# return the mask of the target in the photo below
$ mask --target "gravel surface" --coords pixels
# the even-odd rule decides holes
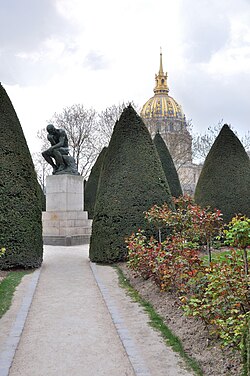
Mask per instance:
[[[116,271],[112,267],[95,265],[88,261],[88,246],[66,247],[58,247],[46,246],[44,261],[36,290],[10,372],[9,376],[99,376],[130,376],[134,375],[149,376],[192,376],[191,372],[187,371],[180,357],[166,346],[160,335],[148,326],[148,316],[139,305],[133,302],[126,294],[125,290],[119,287]],[[28,281],[24,279],[16,294],[13,305],[18,310],[17,302],[23,295],[23,286]],[[0,322],[0,334],[3,322],[7,326],[8,312]],[[8,319],[13,321],[13,314]]]

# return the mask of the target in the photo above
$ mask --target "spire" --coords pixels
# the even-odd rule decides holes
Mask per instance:
[[[159,75],[164,75],[163,69],[162,58],[162,49],[160,46],[160,64]]]
[[[169,90],[167,83],[167,72],[165,75],[163,70],[162,55],[162,50],[160,47],[160,66],[158,75],[155,75],[156,87],[155,85],[154,92],[156,94],[161,94],[163,93],[168,94]]]

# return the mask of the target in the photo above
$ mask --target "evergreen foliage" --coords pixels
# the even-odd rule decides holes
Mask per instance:
[[[173,160],[167,147],[159,132],[157,132],[154,138],[154,143],[156,147],[158,154],[162,164],[162,167],[169,185],[172,196],[176,197],[176,198],[183,194],[179,179]]]
[[[202,171],[195,190],[195,200],[199,205],[204,206],[208,205],[215,208],[222,210],[224,222],[229,222],[234,215],[240,213],[244,215],[250,216],[250,160],[244,148],[239,140],[232,130],[225,124],[221,130],[210,150],[205,161]]]
[[[41,266],[43,249],[42,236],[41,197],[34,167],[22,129],[12,104],[5,90],[0,83],[0,247],[5,247],[6,249],[4,256],[0,258],[0,269],[23,268],[34,268]]]
[[[99,178],[101,171],[102,166],[104,157],[107,149],[107,147],[104,147],[98,157],[94,165],[91,170],[88,181],[86,182],[84,190],[84,210],[88,212],[88,216],[91,220],[93,217],[97,191]]]
[[[98,193],[92,227],[92,234],[90,244],[90,258],[92,262],[111,263],[126,259],[127,251],[124,239],[139,228],[147,228],[147,224],[143,213],[155,204],[161,205],[165,202],[173,207],[170,190],[154,145],[147,129],[142,120],[137,114],[130,104],[123,112],[119,120],[115,126],[108,149],[105,156],[99,183]]]

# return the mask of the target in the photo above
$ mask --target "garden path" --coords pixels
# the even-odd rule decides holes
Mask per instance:
[[[0,376],[86,376],[138,376],[189,376],[193,374],[184,369],[184,364],[177,354],[167,347],[160,335],[148,325],[148,316],[138,304],[133,302],[124,289],[119,287],[117,273],[111,266],[100,266],[89,262],[88,255],[88,246],[62,247],[45,246],[43,267],[31,276],[26,276],[17,291],[11,310],[0,321],[0,333],[5,333],[1,329],[3,325],[10,329],[6,336],[4,343],[0,341]],[[8,320],[8,316],[14,323],[11,329]],[[13,351],[16,342],[17,347]]]

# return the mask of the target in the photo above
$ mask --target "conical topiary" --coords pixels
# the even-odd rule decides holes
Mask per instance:
[[[34,167],[31,157],[21,126],[11,102],[5,90],[0,83],[0,247],[6,248],[5,255],[0,258],[0,269],[21,268],[35,268],[41,265],[43,253],[42,230],[42,222],[41,197]]]
[[[250,160],[244,148],[239,140],[232,130],[225,124],[221,130],[210,150],[205,161],[204,165],[195,190],[195,201],[202,206],[209,206],[220,209],[223,214],[224,221],[229,222],[234,215],[239,213],[250,216]]]
[[[111,263],[126,259],[127,253],[124,239],[139,228],[145,228],[147,225],[143,213],[155,204],[161,205],[165,202],[173,207],[170,190],[161,165],[159,158],[149,133],[146,127],[131,105],[123,110],[123,112],[118,122],[116,123],[109,146],[104,159],[102,171],[100,178],[95,210],[92,227],[92,234],[90,244],[90,257],[91,261],[103,263]]]
[[[183,194],[179,179],[173,160],[167,147],[159,132],[157,132],[154,138],[154,143],[156,147],[158,154],[162,164],[162,167],[169,185],[172,196],[177,197],[178,197]]]
[[[94,165],[91,170],[88,181],[86,182],[84,190],[84,210],[88,212],[88,217],[92,219],[94,214],[94,208],[95,204],[98,185],[98,183],[102,166],[104,157],[107,149],[107,147],[104,147],[98,157]]]

